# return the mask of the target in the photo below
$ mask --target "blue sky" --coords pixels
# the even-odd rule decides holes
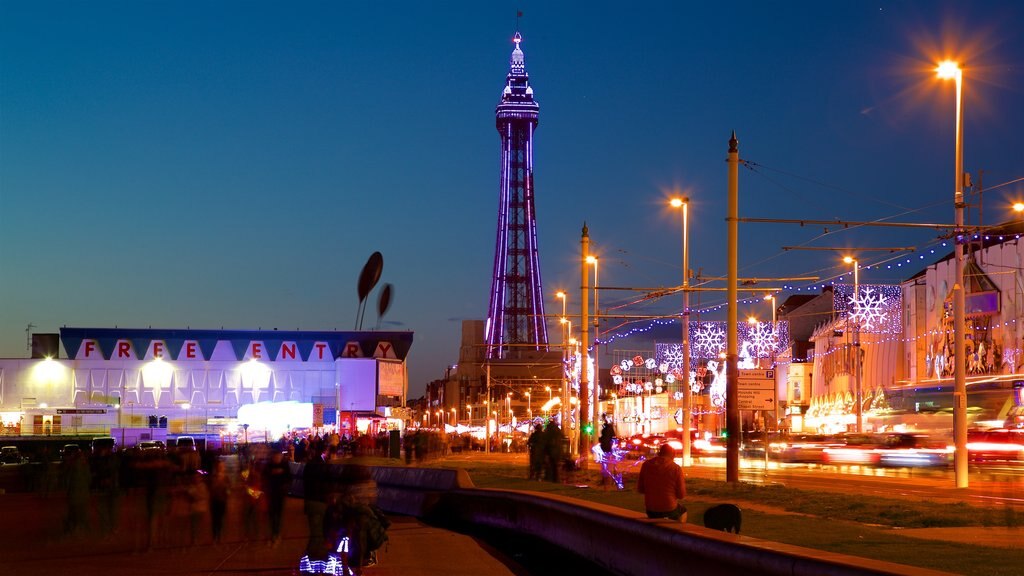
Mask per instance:
[[[538,233],[548,313],[561,311],[553,292],[571,288],[570,311],[579,306],[579,235],[585,221],[601,259],[601,285],[633,287],[676,286],[681,276],[679,215],[664,206],[673,189],[691,197],[690,267],[708,276],[725,275],[726,141],[734,129],[750,167],[739,174],[741,217],[952,222],[954,85],[937,81],[931,69],[939,56],[958,56],[965,63],[965,167],[989,188],[1024,176],[1024,8],[1016,2],[649,2],[628,6],[618,2],[312,2],[295,5],[264,2],[6,2],[0,3],[0,357],[23,357],[27,324],[43,333],[67,326],[348,329],[355,326],[357,274],[372,251],[384,254],[383,281],[394,285],[393,304],[380,327],[416,331],[409,363],[412,395],[457,359],[461,320],[486,316],[497,212],[499,143],[493,116],[507,70],[518,8],[528,71],[541,107],[535,149]],[[833,253],[781,250],[791,245],[863,247],[914,246],[913,263],[887,270],[891,254],[862,252],[862,282],[897,282],[920,270],[938,241],[935,231],[870,228],[822,236],[821,228],[749,223],[740,227],[740,276],[834,278],[848,270]],[[1024,186],[1016,182],[983,194],[985,223],[1005,219],[1007,201],[1024,197]],[[651,314],[678,311],[678,297],[617,309],[621,313]],[[706,292],[694,301],[699,307],[722,303],[722,296]],[[375,291],[363,327],[376,327]],[[629,298],[602,292],[602,309]]]

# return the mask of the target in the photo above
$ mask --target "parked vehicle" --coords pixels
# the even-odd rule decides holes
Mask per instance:
[[[111,437],[99,437],[91,439],[90,448],[91,453],[96,454],[102,450],[106,450],[112,452],[116,451],[117,444],[115,438]]]
[[[26,462],[26,458],[22,456],[19,450],[16,446],[5,446],[0,449],[0,464],[20,464]]]
[[[60,452],[60,461],[67,461],[82,454],[82,449],[80,445],[73,443],[69,443],[64,445]]]
[[[162,454],[166,453],[166,447],[162,441],[158,440],[151,440],[149,441],[142,441],[137,446],[140,451],[144,453],[157,453]]]

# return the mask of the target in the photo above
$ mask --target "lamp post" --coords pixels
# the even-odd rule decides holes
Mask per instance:
[[[471,403],[466,405],[467,409],[467,413],[468,415],[467,420],[467,424],[468,426],[472,426],[472,407]]]
[[[681,208],[682,230],[683,286],[682,335],[682,347],[683,397],[682,416],[684,431],[682,442],[682,461],[684,466],[691,466],[691,427],[692,393],[690,379],[689,305],[688,237],[688,197],[672,198],[670,205],[675,208]]]
[[[562,384],[560,408],[560,422],[563,434],[569,435],[566,430],[567,416],[566,400],[568,397],[569,387],[569,383],[566,369],[568,365],[569,354],[568,341],[571,334],[571,324],[566,316],[566,309],[567,295],[564,291],[560,291],[555,295],[562,300],[562,315],[559,322],[562,326],[562,346],[563,358],[561,380],[562,378]],[[551,398],[551,391],[549,387],[549,401]]]
[[[527,391],[525,394],[527,401],[527,410],[528,418],[532,418],[532,409],[531,392]]]
[[[965,291],[963,270],[964,266],[963,242],[964,238],[964,210],[963,135],[962,70],[956,62],[946,60],[939,64],[936,70],[939,78],[955,80],[956,100],[955,135],[955,186],[954,191],[955,219],[954,246],[955,274],[953,290],[954,334],[954,472],[957,488],[968,488],[968,453],[967,448],[965,334]]]
[[[589,422],[590,403],[589,355],[588,350],[590,321],[589,314],[589,274],[587,258],[589,254],[589,234],[587,226],[583,225],[581,237],[581,301],[580,324],[581,360],[579,402],[579,420],[577,427],[579,437],[577,445],[573,447],[573,456],[586,455],[589,451],[590,440],[586,430]]]
[[[777,309],[776,296],[770,293],[765,295],[764,300],[771,302],[772,309],[771,332],[772,336],[770,342],[772,347],[769,356],[769,368],[775,370],[775,353],[778,346],[778,337],[776,329],[777,321]],[[779,417],[779,404],[776,400],[775,405],[776,411],[774,416],[776,429],[778,429]],[[775,394],[777,397],[777,382],[775,385]],[[767,463],[765,469],[767,472]],[[767,426],[766,431],[767,434]]]
[[[594,284],[593,288],[594,296],[594,312],[593,316],[594,338],[594,343],[593,347],[594,353],[593,368],[594,378],[592,383],[592,387],[594,391],[590,421],[596,425],[599,420],[599,403],[598,405],[600,390],[599,365],[599,320],[598,273],[599,257],[592,255],[588,255],[586,259],[588,264],[593,264],[594,268]],[[595,436],[600,431],[594,430]]]
[[[191,407],[189,403],[183,403],[184,415],[184,421],[183,430],[186,435],[188,432],[188,412]]]
[[[847,255],[843,260],[846,264],[852,264],[854,277],[853,296],[847,315],[849,319],[852,315],[853,321],[852,331],[853,339],[853,350],[854,360],[853,365],[855,385],[855,431],[860,434],[863,430],[862,397],[861,358],[860,352],[859,283],[859,261]]]

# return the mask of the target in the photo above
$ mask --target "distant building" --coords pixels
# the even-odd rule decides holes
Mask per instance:
[[[405,360],[413,340],[413,332],[369,332],[88,328],[64,328],[57,334],[36,334],[32,359],[0,359],[0,414],[5,432],[24,435],[109,434],[112,429],[166,425],[170,433],[234,435],[239,437],[257,431],[277,434],[292,427],[331,427],[350,434],[359,426],[397,426],[401,418],[387,419],[404,404],[407,387]],[[287,411],[287,405],[304,404],[309,417]],[[60,344],[66,357],[59,357]]]

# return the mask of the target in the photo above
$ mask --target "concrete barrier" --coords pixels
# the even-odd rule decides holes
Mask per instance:
[[[871,575],[950,576],[942,572],[810,549],[716,531],[668,520],[651,520],[641,513],[567,497],[520,491],[471,488],[472,483],[465,471],[418,468],[382,467],[372,471],[380,488],[380,506],[388,512],[413,515],[454,530],[472,533],[474,527],[484,527],[535,536],[577,554],[614,573],[626,576],[653,576],[678,574],[801,576],[852,576]]]
[[[473,488],[473,484],[467,472],[461,469],[443,469],[412,467],[373,466],[368,468],[378,487],[378,505],[387,512],[423,518],[430,517],[442,494],[453,490]],[[303,476],[304,464],[291,463],[292,483],[289,493],[292,496],[302,498],[304,494]],[[345,467],[353,465],[341,463],[328,466],[328,474],[336,481],[340,481]]]

